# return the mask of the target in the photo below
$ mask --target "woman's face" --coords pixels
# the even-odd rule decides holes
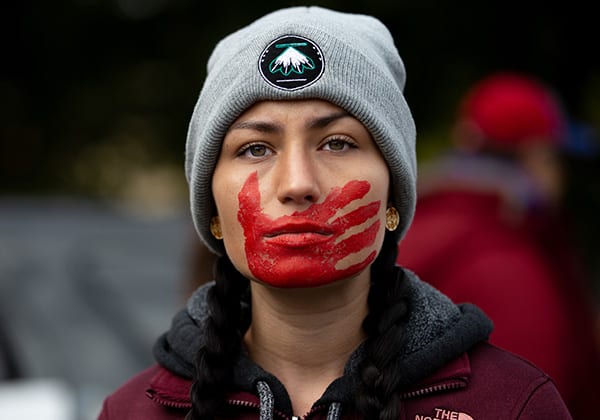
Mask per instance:
[[[221,225],[226,252],[237,269],[248,278],[277,287],[293,288],[319,286],[366,272],[381,247],[385,229],[384,224],[389,188],[389,171],[384,160],[366,128],[356,119],[339,107],[322,100],[268,101],[257,103],[241,115],[226,133],[212,181],[212,189]]]

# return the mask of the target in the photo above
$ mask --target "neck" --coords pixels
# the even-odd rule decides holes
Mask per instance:
[[[252,323],[245,337],[245,342],[251,358],[266,370],[274,374],[284,385],[290,394],[295,413],[299,415],[305,414],[333,380],[342,375],[345,364],[350,355],[365,338],[362,328],[362,323],[368,311],[367,302],[370,281],[367,269],[356,278],[343,280],[324,287],[305,289],[276,289],[251,281],[252,299]]]

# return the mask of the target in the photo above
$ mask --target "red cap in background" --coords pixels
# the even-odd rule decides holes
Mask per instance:
[[[561,105],[550,89],[534,78],[516,73],[510,72],[498,72],[487,77],[474,85],[466,94],[461,104],[458,117],[463,130],[463,135],[477,135],[482,138],[483,143],[489,146],[504,149],[511,149],[529,143],[542,143],[559,145],[563,141],[566,134],[566,119]]]

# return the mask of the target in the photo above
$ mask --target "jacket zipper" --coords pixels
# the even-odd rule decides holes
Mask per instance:
[[[226,401],[231,405],[240,406],[244,407],[253,408],[254,408],[260,411],[260,405],[256,403],[242,400],[237,400],[234,399]],[[291,420],[288,416],[281,412],[275,409],[274,408],[273,415],[279,417],[285,420]]]
[[[151,392],[146,392],[146,395],[153,401],[161,405],[169,408],[180,409],[191,409],[191,402],[177,402],[165,399],[158,397],[155,393]]]
[[[318,406],[313,408],[303,416],[298,416],[292,415],[291,417],[275,409],[273,414],[285,420],[305,420],[315,413],[323,408],[323,406]],[[251,408],[256,408],[254,409],[260,410],[260,405],[256,403],[242,400],[228,400],[228,404],[234,405]]]
[[[435,385],[404,393],[399,396],[403,399],[409,399],[423,396],[434,393],[464,388],[466,385],[464,381],[456,380],[456,381]],[[166,407],[177,409],[188,409],[191,407],[191,403],[187,402],[177,402],[164,399],[157,397],[155,393],[147,392],[147,396],[152,400]],[[293,416],[289,417],[285,414],[275,409],[273,414],[285,420],[306,420],[315,412],[323,408],[320,406],[313,408],[303,416]],[[260,405],[253,402],[238,400],[228,400],[229,404],[260,410]]]
[[[401,399],[409,399],[419,397],[430,394],[440,392],[453,390],[462,388],[466,387],[465,381],[455,380],[456,381],[448,382],[423,388],[401,394]]]
[[[324,409],[326,407],[322,405],[320,405],[315,407],[314,407],[308,412],[303,416],[292,416],[292,419],[290,420],[306,420],[316,413],[316,412]]]

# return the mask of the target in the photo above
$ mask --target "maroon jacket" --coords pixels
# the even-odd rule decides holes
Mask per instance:
[[[403,393],[401,418],[413,420],[446,419],[474,420],[547,419],[559,420],[571,418],[550,378],[529,363],[489,344],[482,343],[423,380],[420,384]],[[189,393],[191,381],[174,374],[156,364],[132,379],[105,401],[100,420],[140,420],[183,419],[190,407]],[[257,420],[259,416],[259,398],[250,392],[241,392],[230,396],[230,404],[237,407],[237,419]],[[311,412],[305,419],[325,420],[328,406],[322,405]],[[290,416],[275,411],[275,419],[290,420]],[[347,413],[342,409],[342,420],[355,417],[354,413]]]
[[[397,330],[401,334],[391,350],[395,358],[394,367],[402,402],[402,419],[416,420],[443,419],[503,419],[572,419],[553,383],[546,374],[522,359],[487,343],[491,327],[489,319],[474,305],[456,305],[443,295],[405,270],[397,269],[403,288],[403,297],[409,311]],[[205,296],[210,284],[199,289],[188,302],[188,306],[174,317],[171,329],[159,339],[153,351],[159,364],[136,376],[107,398],[100,416],[100,420],[139,419],[183,419],[190,408],[189,396],[194,359],[198,349],[203,343],[204,324],[207,314]],[[287,391],[277,378],[241,354],[234,366],[234,389],[240,390],[230,396],[230,404],[236,408],[234,418],[239,419],[292,419],[292,408]],[[356,395],[360,392],[358,367],[365,356],[363,346],[359,346],[347,361],[344,374],[328,387],[306,418],[334,420],[356,418],[353,408]]]

